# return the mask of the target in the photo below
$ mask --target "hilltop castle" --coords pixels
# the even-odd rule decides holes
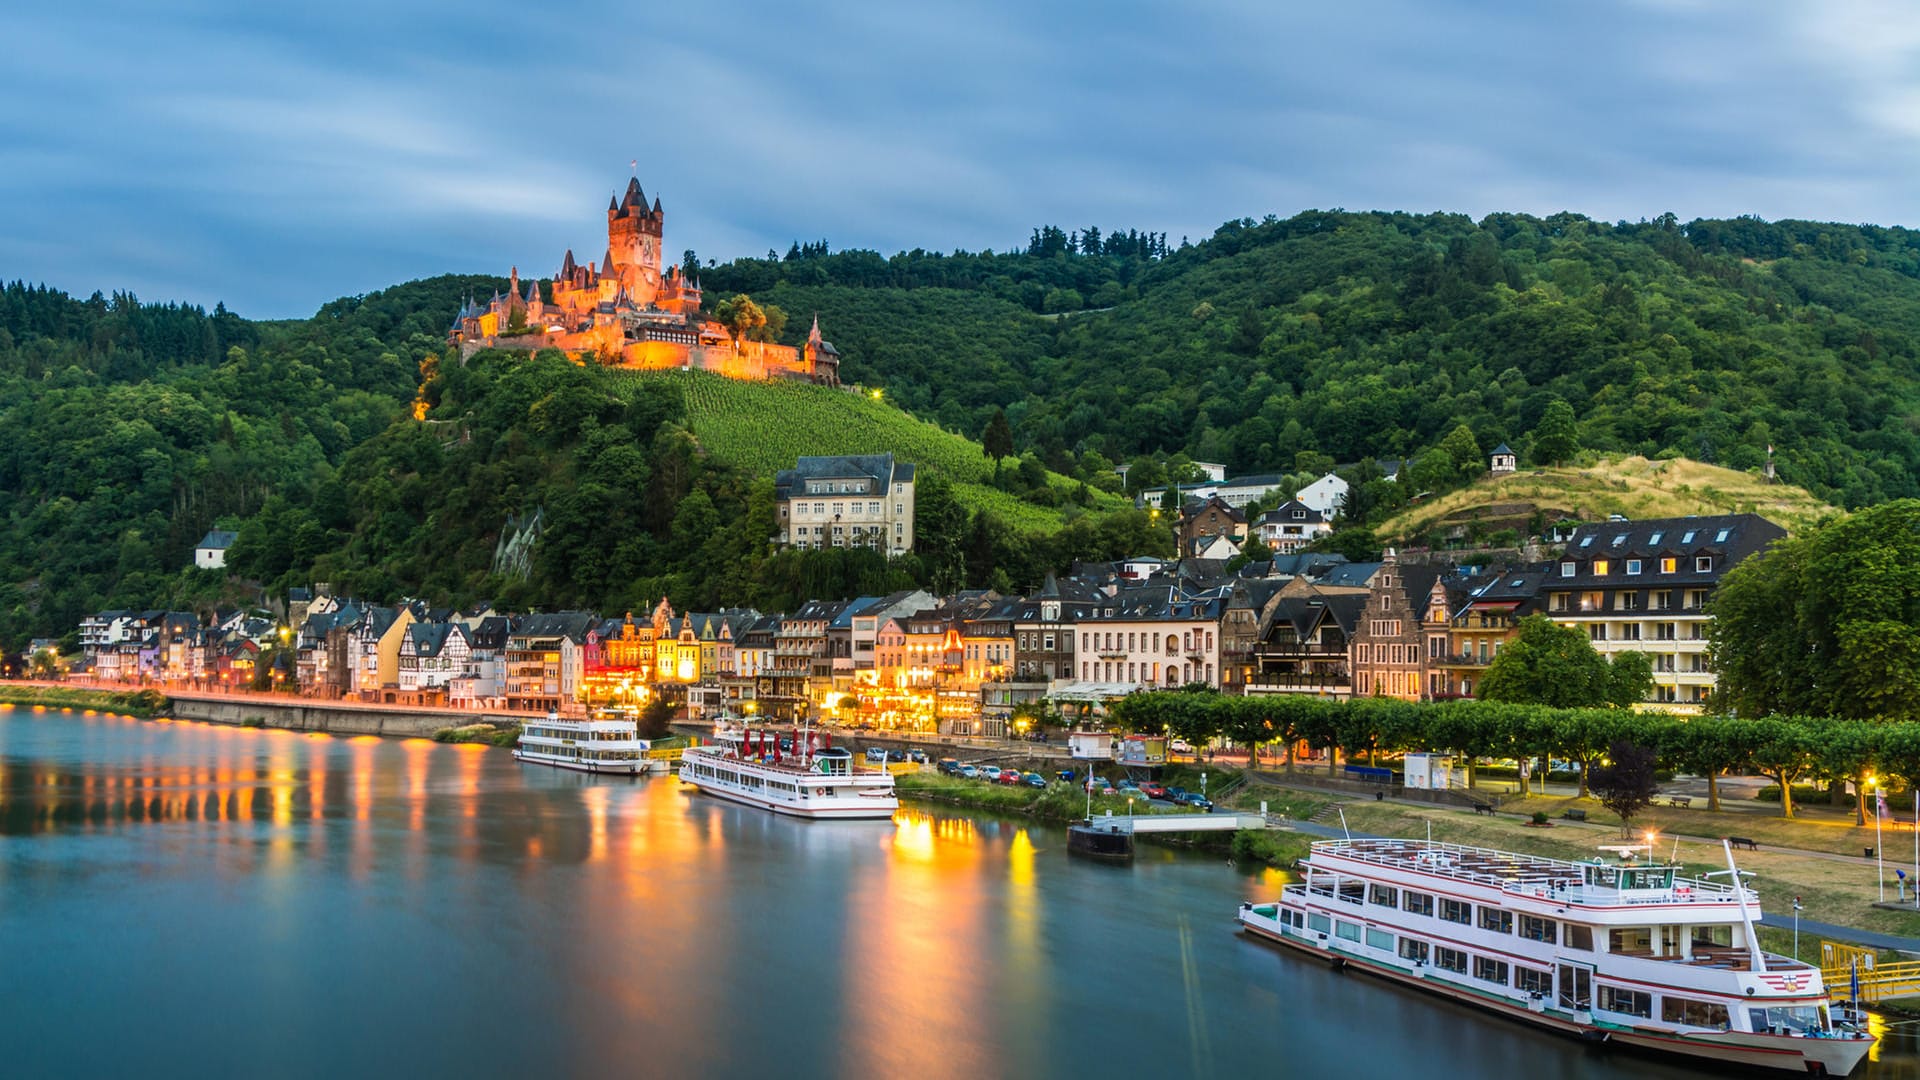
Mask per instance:
[[[788,378],[838,386],[838,352],[821,338],[817,316],[806,342],[799,348],[732,338],[725,326],[701,313],[701,288],[676,266],[662,267],[664,213],[657,196],[650,206],[636,177],[622,196],[611,199],[607,212],[608,248],[602,261],[580,265],[569,248],[543,300],[539,281],[521,282],[516,266],[511,273],[509,291],[480,306],[469,299],[457,316],[448,334],[465,358],[481,348],[536,350],[555,347],[577,358],[591,355],[609,364],[651,370],[685,369],[705,370],[741,379]]]

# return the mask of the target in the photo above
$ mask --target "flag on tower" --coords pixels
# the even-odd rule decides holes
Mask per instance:
[[[637,159],[632,159],[630,162],[630,167],[635,173],[637,176]],[[1771,447],[1769,447],[1769,452],[1771,452]]]

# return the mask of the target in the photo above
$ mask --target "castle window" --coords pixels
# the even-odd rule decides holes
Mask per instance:
[[[882,504],[878,502],[872,502],[868,504],[868,512],[873,515],[880,515],[882,511]]]

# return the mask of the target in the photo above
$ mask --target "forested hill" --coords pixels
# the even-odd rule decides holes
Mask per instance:
[[[1338,458],[1410,457],[1464,420],[1486,448],[1506,440],[1522,452],[1547,403],[1557,396],[1572,404],[1586,449],[1686,456],[1743,470],[1758,467],[1773,444],[1782,477],[1847,506],[1919,493],[1920,234],[1908,229],[1746,219],[1607,224],[1577,217],[1331,212],[1229,223],[1198,244],[1111,243],[1096,234],[1098,254],[1085,254],[1084,231],[1038,230],[1026,250],[1010,254],[830,252],[825,243],[794,247],[784,258],[740,260],[700,270],[710,296],[744,291],[795,314],[787,336],[803,334],[814,311],[844,356],[847,377],[885,385],[895,402],[956,429],[979,434],[998,407],[1007,410],[1019,447],[1034,449],[1056,471],[1073,472],[1068,454],[1094,451],[1115,462],[1153,451],[1181,451],[1246,472],[1291,470],[1301,450]]]
[[[996,254],[832,252],[823,242],[698,270],[712,303],[745,292],[788,313],[785,341],[803,337],[815,312],[845,358],[843,372],[919,417],[979,438],[1004,407],[1019,460],[969,481],[1003,504],[1063,523],[1051,538],[1008,526],[1011,513],[934,490],[919,556],[899,567],[828,558],[776,560],[765,548],[766,478],[698,447],[698,417],[678,394],[563,363],[498,357],[440,371],[446,328],[462,298],[503,287],[500,278],[445,276],[328,303],[310,319],[254,323],[234,313],[11,283],[0,294],[0,648],[70,630],[84,612],[110,606],[195,608],[322,579],[380,601],[406,595],[609,608],[668,595],[678,604],[763,603],[900,584],[1030,586],[1050,567],[1166,545],[1166,532],[1090,490],[1114,485],[1113,464],[1133,460],[1137,484],[1165,471],[1140,456],[1183,453],[1242,471],[1291,472],[1351,461],[1366,514],[1378,518],[1430,475],[1456,485],[1502,440],[1529,456],[1543,415],[1557,428],[1542,446],[1676,456],[1753,470],[1773,444],[1782,477],[1849,507],[1919,492],[1920,237],[1909,230],[1750,220],[1605,224],[1581,218],[1312,212],[1286,220],[1232,222],[1196,244],[1140,232],[1038,229],[1025,250]],[[542,546],[527,580],[499,581],[487,563],[506,517],[539,508],[570,529]],[[195,540],[213,526],[238,530],[234,579],[183,571]],[[1415,487],[1369,480],[1366,457],[1418,458]],[[434,423],[412,421],[408,407],[424,384]]]

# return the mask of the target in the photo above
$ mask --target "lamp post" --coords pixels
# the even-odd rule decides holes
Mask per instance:
[[[1799,896],[1795,896],[1792,903],[1793,919],[1793,950],[1795,961],[1799,960],[1800,956],[1798,944],[1799,940],[1799,924],[1802,907]]]

